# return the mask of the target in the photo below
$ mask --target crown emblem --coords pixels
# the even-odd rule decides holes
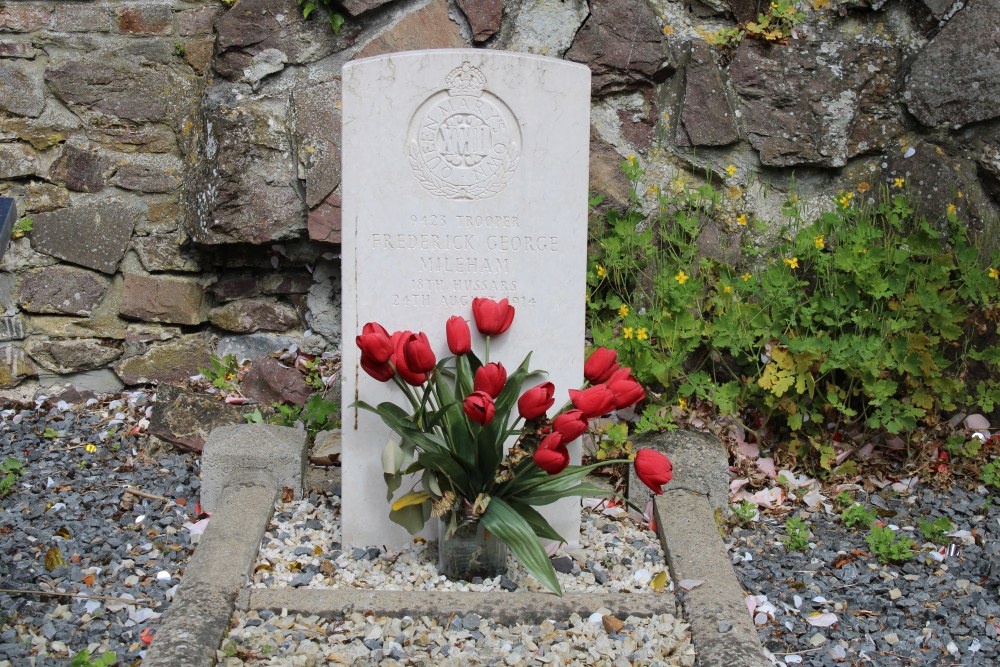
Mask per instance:
[[[486,77],[481,71],[474,67],[466,60],[460,67],[454,69],[447,75],[445,82],[448,87],[448,96],[462,96],[481,97],[486,85]]]

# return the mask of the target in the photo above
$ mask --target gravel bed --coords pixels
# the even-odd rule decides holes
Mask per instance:
[[[840,665],[875,665],[879,667],[1000,664],[1000,500],[981,486],[967,489],[956,487],[946,493],[921,487],[901,496],[889,488],[869,494],[858,488],[852,493],[864,509],[873,510],[880,522],[916,543],[917,555],[901,562],[879,563],[874,549],[866,542],[867,528],[848,528],[840,517],[840,508],[828,505],[815,512],[800,510],[779,519],[766,516],[746,527],[731,529],[733,561],[741,582],[748,593],[761,640],[779,664],[822,667]],[[801,517],[810,529],[809,545],[803,552],[785,549],[787,517]],[[946,516],[955,530],[935,543],[927,540],[920,529],[920,521],[931,521]]]
[[[472,613],[457,613],[446,619],[375,617],[354,613],[333,620],[265,613],[240,616],[218,654],[221,666],[234,667],[245,665],[277,665],[310,667],[327,664],[399,666],[532,665],[548,664],[626,667],[632,665],[692,667],[695,659],[687,625],[668,615],[617,620],[600,610],[587,619],[574,614],[567,620],[547,620],[537,625],[501,625]]]
[[[510,555],[508,572],[502,576],[469,582],[454,582],[438,575],[436,541],[416,538],[413,544],[400,550],[388,550],[379,547],[342,549],[341,541],[339,496],[314,494],[305,500],[278,504],[271,524],[265,534],[251,586],[261,588],[336,588],[345,587],[387,590],[434,590],[510,592],[519,590],[540,591],[546,590]],[[655,534],[641,526],[619,507],[607,507],[587,498],[584,503],[591,508],[582,512],[580,549],[563,549],[555,553],[552,561],[564,592],[591,592],[595,591],[645,594],[672,590],[662,549]]]
[[[135,391],[111,400],[51,406],[40,402],[30,408],[0,410],[0,460],[13,456],[24,464],[24,472],[0,503],[0,588],[63,593],[67,595],[36,595],[0,591],[0,666],[71,664],[72,657],[86,648],[94,658],[109,650],[115,653],[120,664],[127,665],[141,657],[161,614],[166,609],[193,548],[187,524],[192,523],[199,486],[198,457],[171,449],[155,452],[142,447],[142,434],[153,396]],[[127,487],[170,499],[168,503],[127,493]]]

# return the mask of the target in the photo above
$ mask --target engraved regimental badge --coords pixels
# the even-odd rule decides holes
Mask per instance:
[[[407,145],[409,161],[415,176],[426,190],[436,196],[454,200],[472,200],[489,198],[501,192],[516,170],[521,149],[521,133],[519,124],[508,106],[496,96],[486,91],[487,79],[481,71],[467,61],[448,74],[445,80],[446,89],[435,93],[419,107],[410,122]]]

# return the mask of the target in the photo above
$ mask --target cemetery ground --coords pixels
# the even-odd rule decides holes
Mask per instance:
[[[732,478],[730,511],[717,517],[727,550],[722,557],[733,566],[746,593],[747,612],[766,650],[778,665],[985,665],[996,661],[1000,608],[1000,509],[992,501],[997,488],[982,466],[1000,447],[981,418],[951,424],[966,449],[951,454],[921,433],[874,452],[859,442],[856,474],[819,479],[807,470],[781,470],[734,426],[693,410],[677,413],[681,427],[714,431],[728,446]],[[570,551],[555,554],[569,602],[581,605],[576,614],[529,615],[516,624],[518,607],[504,600],[538,587],[515,564],[506,577],[466,585],[437,582],[432,568],[433,543],[418,543],[402,551],[340,549],[336,484],[316,484],[303,500],[280,499],[243,596],[301,593],[321,596],[338,578],[371,598],[343,614],[296,613],[262,605],[238,611],[216,657],[221,664],[419,664],[688,664],[685,652],[692,642],[703,664],[712,664],[700,650],[697,624],[687,627],[699,593],[716,583],[669,572],[648,521],[601,505],[585,512],[583,538],[605,553],[600,563]],[[146,435],[158,394],[148,390],[89,400],[43,401],[9,406],[4,412],[0,457],[21,463],[1,501],[0,665],[137,664],[154,641],[207,522],[198,505],[200,458]],[[446,614],[366,612],[400,594],[399,589],[443,586],[475,597],[480,608],[452,606]],[[677,616],[651,613],[649,601],[677,596]],[[732,621],[720,615],[708,633],[725,642]],[[628,601],[611,615],[600,612],[607,595]],[[679,528],[688,516],[661,516],[666,527]],[[675,648],[672,658],[643,650],[644,646]],[[207,381],[190,388],[206,395]]]

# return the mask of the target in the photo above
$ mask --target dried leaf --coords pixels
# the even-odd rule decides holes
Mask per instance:
[[[94,583],[95,579],[95,574],[91,573],[82,578],[82,582],[88,587],[92,587]]]
[[[283,487],[281,494],[282,502],[287,503],[293,500],[295,495],[294,490],[288,487]]]
[[[667,585],[668,579],[666,571],[659,571],[652,579],[649,586],[656,592],[662,592]]]
[[[64,539],[68,539],[72,536],[68,528],[64,526],[59,529],[55,534],[55,535]]]
[[[617,633],[624,627],[625,623],[614,616],[610,615],[604,615],[602,618],[602,622],[605,629],[608,633]]]
[[[47,571],[52,571],[58,567],[67,565],[59,548],[54,545],[47,550],[44,560],[44,565]]]
[[[815,612],[806,617],[806,622],[815,627],[823,628],[832,626],[838,622],[838,617],[834,614],[829,612],[823,613],[819,612]]]

